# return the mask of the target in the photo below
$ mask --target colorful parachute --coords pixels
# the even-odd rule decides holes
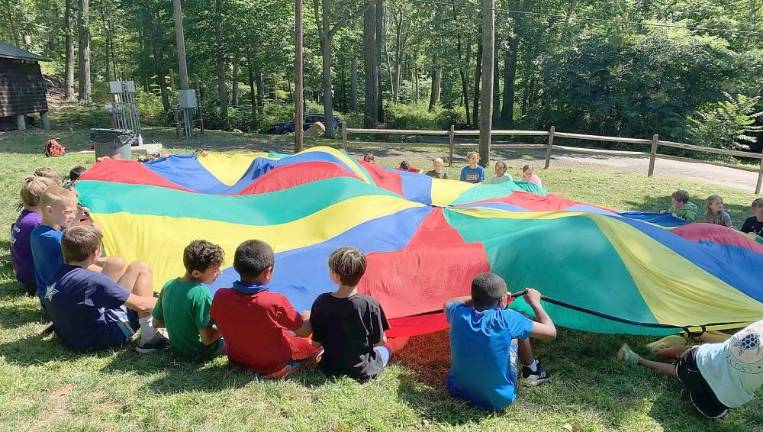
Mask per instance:
[[[533,286],[547,297],[546,308],[559,325],[584,331],[660,335],[699,325],[720,328],[759,320],[763,315],[763,246],[726,228],[704,224],[683,225],[668,215],[625,213],[568,200],[523,182],[476,185],[383,168],[350,159],[346,153],[322,146],[291,156],[266,153],[205,153],[175,156],[143,164],[131,161],[107,160],[95,164],[76,185],[81,199],[103,230],[106,253],[147,261],[153,268],[156,287],[183,273],[182,250],[193,239],[205,239],[221,245],[230,261],[239,242],[254,238],[268,241],[277,253],[272,289],[286,295],[298,310],[308,309],[318,294],[334,289],[327,273],[327,257],[338,246],[354,246],[368,254],[369,268],[358,290],[379,300],[391,321],[390,335],[416,335],[445,328],[440,309],[447,298],[468,294],[472,277],[488,269],[504,276],[512,292]],[[223,275],[210,289],[228,285],[238,277],[228,263]],[[519,298],[511,307],[530,312]]]

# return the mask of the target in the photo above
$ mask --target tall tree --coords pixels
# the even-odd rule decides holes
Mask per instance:
[[[377,101],[378,105],[377,112],[377,118],[379,122],[384,122],[383,85],[383,80],[381,72],[382,54],[385,45],[384,41],[385,37],[384,18],[385,9],[384,4],[384,0],[376,0],[375,15],[376,46],[375,53],[377,58],[375,63],[377,68],[377,75],[376,73],[378,91],[377,92]]]
[[[219,102],[220,117],[223,123],[227,125],[228,95],[226,81],[226,66],[225,49],[223,39],[223,0],[215,0],[214,37],[215,39],[216,55],[217,87]]]
[[[91,58],[90,51],[90,19],[89,0],[79,0],[79,40],[78,61],[79,83],[79,102],[91,102],[91,67],[90,62]]]
[[[495,43],[495,0],[482,0],[482,14],[483,18],[482,29],[482,44],[484,53],[482,60],[483,77],[481,93],[482,113],[480,120],[480,135],[479,148],[480,158],[483,166],[488,166],[490,159],[492,123],[492,112],[493,110],[492,101]]]
[[[75,97],[74,72],[75,53],[74,30],[74,20],[73,15],[75,11],[74,4],[74,0],[66,0],[64,21],[65,41],[66,50],[65,55],[65,81],[64,85],[65,93],[65,99],[68,101],[74,101]]]
[[[379,79],[379,69],[376,38],[377,37],[376,24],[376,6],[375,5],[365,9],[364,18],[364,31],[363,36],[364,60],[365,92],[364,127],[369,128],[376,128],[378,123],[379,89],[378,83]]]

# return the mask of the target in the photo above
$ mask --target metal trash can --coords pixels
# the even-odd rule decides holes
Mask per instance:
[[[131,160],[131,146],[134,139],[132,135],[132,131],[125,129],[104,129],[94,128],[90,130],[90,140],[94,146],[96,159],[103,156],[116,157],[127,160]]]

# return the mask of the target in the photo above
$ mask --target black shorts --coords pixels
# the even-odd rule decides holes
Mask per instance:
[[[688,392],[691,400],[696,410],[705,417],[715,419],[724,417],[728,412],[728,408],[720,402],[714,392],[701,374],[696,363],[696,346],[684,352],[680,357],[676,366],[676,371],[678,378]]]

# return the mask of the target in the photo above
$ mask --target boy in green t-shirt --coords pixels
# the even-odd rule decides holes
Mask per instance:
[[[186,271],[185,276],[168,281],[164,286],[153,310],[154,328],[166,327],[169,335],[170,345],[175,352],[183,357],[198,358],[211,357],[222,352],[223,342],[220,334],[215,327],[210,317],[212,298],[205,284],[212,283],[220,274],[220,267],[224,260],[224,252],[221,247],[203,240],[195,240],[184,249],[183,260]]]
[[[689,201],[689,193],[684,190],[677,190],[671,195],[672,203],[671,207],[666,211],[661,211],[661,213],[668,213],[677,218],[682,219],[688,222],[695,222],[699,214],[699,209],[693,202]]]

